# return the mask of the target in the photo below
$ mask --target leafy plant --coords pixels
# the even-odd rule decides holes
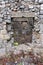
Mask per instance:
[[[18,42],[14,42],[14,44],[13,42],[14,46],[18,46]]]

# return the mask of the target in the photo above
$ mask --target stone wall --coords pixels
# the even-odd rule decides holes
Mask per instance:
[[[9,49],[11,49],[12,46],[12,43],[14,43],[14,38],[13,38],[13,30],[11,29],[12,28],[11,23],[12,21],[11,21],[11,18],[12,18],[12,13],[20,12],[20,13],[22,12],[23,13],[23,12],[28,12],[28,15],[29,13],[34,13],[34,14],[32,14],[32,15],[36,15],[34,17],[35,20],[34,20],[34,29],[32,29],[33,30],[33,34],[32,34],[32,42],[34,44],[38,43],[39,44],[39,43],[43,43],[43,30],[42,27],[43,27],[43,15],[42,14],[43,14],[43,8],[42,7],[43,7],[43,4],[40,4],[43,3],[43,2],[40,2],[39,0],[31,0],[29,1],[29,0],[23,0],[22,2],[21,0],[6,0],[5,2],[4,0],[0,0],[0,48],[4,47],[7,48],[9,52]],[[27,17],[27,13],[25,17]],[[22,14],[20,14],[18,16]],[[40,7],[41,7],[41,8]],[[31,15],[31,14],[30,15]]]
[[[24,11],[30,11],[31,12],[34,8],[33,2],[31,2],[29,1],[27,2],[25,0],[24,1],[18,0],[16,2],[15,0],[10,0],[8,1],[8,0],[4,1],[4,0],[0,0],[0,39],[1,41],[0,41],[3,48],[3,42],[5,45],[6,46],[6,43],[8,46],[10,44],[15,40],[13,40],[12,35],[13,34],[13,31],[11,31],[11,14],[14,11],[14,12],[17,12],[17,11],[23,11],[24,12]],[[9,40],[9,42],[7,40]],[[30,5],[30,4],[32,4]],[[2,5],[2,6],[1,6]],[[32,6],[31,5],[32,5]],[[5,39],[4,38],[5,38]]]

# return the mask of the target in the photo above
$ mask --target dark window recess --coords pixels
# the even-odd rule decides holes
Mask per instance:
[[[35,18],[31,18],[29,19],[28,17],[28,21],[24,21],[22,18],[22,21],[19,21],[15,20],[15,18],[10,19],[12,20],[12,24],[11,22],[12,26],[12,27],[14,34],[14,41],[15,41],[19,43],[29,43],[27,42],[31,43],[32,41],[32,30],[34,27],[34,21],[33,23],[34,19]],[[18,17],[18,19],[19,19],[19,18]]]

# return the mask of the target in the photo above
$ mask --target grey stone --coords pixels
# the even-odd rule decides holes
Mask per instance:
[[[43,10],[43,4],[41,4],[40,9],[41,10]]]
[[[3,21],[6,21],[4,22],[11,23],[11,20],[7,20],[9,19]]]
[[[38,13],[41,15],[43,15],[43,10],[42,10]]]
[[[4,29],[3,28],[3,26],[0,26],[0,30]]]
[[[8,31],[12,30],[11,29],[11,25],[8,25],[7,28]]]
[[[39,15],[40,18],[43,19],[43,15]]]
[[[5,48],[1,48],[0,51],[0,57],[4,57],[6,55]]]
[[[8,17],[9,21],[11,18],[11,16],[9,14]]]
[[[0,14],[0,18],[4,17],[3,16],[3,14]]]
[[[0,18],[0,22],[2,22],[2,20],[4,19]]]
[[[40,24],[40,33],[43,33],[43,24]]]
[[[43,0],[39,0],[39,3],[43,3]]]

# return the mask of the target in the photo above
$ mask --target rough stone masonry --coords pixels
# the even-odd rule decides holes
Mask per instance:
[[[37,44],[38,47],[39,45],[43,46],[43,0],[0,0],[0,50],[1,48],[6,48],[8,52],[10,48],[11,49],[12,48],[12,43],[14,43],[14,37],[13,37],[13,33],[14,33],[12,29],[11,23],[12,23],[11,18],[13,18],[14,17],[15,18],[15,17],[21,17],[22,18],[22,17],[26,17],[27,18],[27,17],[34,17],[34,28],[32,29],[32,44],[35,45]],[[24,12],[26,12],[24,13]],[[9,40],[9,41],[8,40]],[[30,43],[31,44],[31,43]],[[31,46],[32,46],[32,45]]]

